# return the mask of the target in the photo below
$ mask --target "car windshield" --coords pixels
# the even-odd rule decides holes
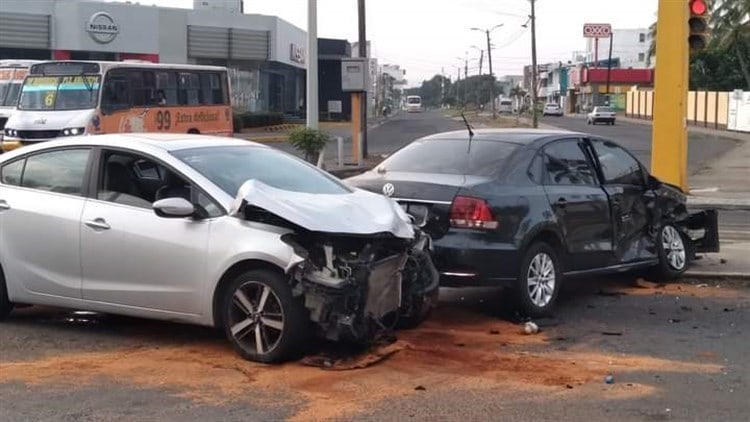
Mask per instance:
[[[26,79],[22,87],[19,109],[28,110],[68,110],[87,109],[96,107],[99,89],[100,76],[31,76]]]
[[[613,110],[611,108],[607,107],[597,107],[596,110],[596,112],[612,112]]]
[[[276,188],[296,192],[318,194],[345,194],[353,192],[335,178],[316,168],[290,155],[273,149],[250,146],[222,146],[185,149],[172,152],[172,154],[196,170],[231,196],[235,196],[242,184],[249,180],[256,180]]]
[[[483,176],[489,176],[501,169],[503,161],[517,148],[517,144],[506,142],[478,140],[471,141],[470,149],[468,139],[442,139],[438,140],[420,140],[413,142],[399,151],[383,162],[382,166],[387,171],[425,173],[452,174]]]

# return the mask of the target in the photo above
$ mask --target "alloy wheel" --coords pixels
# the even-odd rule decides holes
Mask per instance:
[[[548,305],[552,299],[555,291],[556,276],[555,273],[554,262],[548,253],[540,252],[534,256],[529,265],[527,273],[527,289],[529,297],[534,304],[539,307],[544,307]]]
[[[662,230],[661,242],[665,257],[669,266],[675,270],[680,271],[686,266],[686,253],[684,243],[681,235],[673,226],[667,225]]]
[[[248,281],[236,289],[233,295],[228,321],[231,334],[239,345],[249,352],[262,355],[272,352],[278,345],[284,333],[285,322],[283,309],[280,300],[270,287],[261,282],[253,281]]]

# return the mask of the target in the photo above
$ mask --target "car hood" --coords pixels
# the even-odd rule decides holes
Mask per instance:
[[[370,235],[388,233],[400,238],[410,239],[414,237],[414,232],[408,216],[395,201],[383,196],[357,189],[350,193],[340,194],[315,194],[296,192],[275,188],[257,180],[248,180],[239,189],[230,213],[235,216],[240,216],[244,206],[248,205],[263,209],[294,224],[310,231],[354,235]]]

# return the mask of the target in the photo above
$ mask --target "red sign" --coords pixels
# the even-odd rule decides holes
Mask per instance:
[[[583,36],[586,38],[610,38],[612,30],[611,24],[596,24],[588,23],[583,25]]]

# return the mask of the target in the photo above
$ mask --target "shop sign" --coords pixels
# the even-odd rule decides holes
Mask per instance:
[[[304,48],[295,44],[291,44],[290,53],[290,60],[295,63],[301,64],[305,64],[305,53]]]
[[[100,11],[93,14],[86,23],[86,31],[94,41],[102,44],[106,44],[111,42],[115,39],[119,32],[119,26],[115,21],[111,15],[104,11]]]

